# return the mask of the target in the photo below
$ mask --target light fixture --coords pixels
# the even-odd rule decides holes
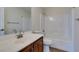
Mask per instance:
[[[54,18],[49,16],[49,20],[52,21],[54,21]]]

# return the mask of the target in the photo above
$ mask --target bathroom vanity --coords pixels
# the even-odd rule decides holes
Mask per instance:
[[[21,50],[19,51],[22,52],[43,52],[43,37],[41,37],[29,45],[25,47]]]
[[[23,37],[18,39],[16,36],[16,34],[14,34],[6,35],[2,37],[0,37],[0,52],[43,52],[43,35],[41,34],[37,34],[30,32],[25,32],[23,35]]]

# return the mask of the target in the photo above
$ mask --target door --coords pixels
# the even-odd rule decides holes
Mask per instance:
[[[0,35],[4,35],[4,8],[0,8]]]
[[[75,20],[74,29],[75,36],[74,38],[74,42],[75,46],[74,44],[75,51],[78,51],[79,53],[79,45],[78,47],[79,43],[79,7],[75,7],[77,8],[74,8],[74,22]]]

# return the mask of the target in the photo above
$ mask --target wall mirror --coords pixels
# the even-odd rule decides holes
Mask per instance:
[[[21,31],[23,32],[31,30],[31,8],[29,7],[0,7],[0,36],[10,34],[17,33]]]

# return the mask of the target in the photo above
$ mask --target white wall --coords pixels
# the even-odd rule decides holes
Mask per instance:
[[[71,36],[69,35],[70,33],[69,32],[71,32],[69,31],[69,28],[70,28],[70,23],[71,23],[70,21],[71,21],[70,19],[71,19],[71,9],[70,8],[61,8],[59,7],[59,8],[45,8],[45,13],[46,13],[46,16],[47,18],[46,18],[46,21],[47,23],[46,23],[46,26],[47,28],[46,28],[47,34],[49,34],[51,36],[50,34],[53,34],[53,36],[55,35],[57,37],[57,36],[67,36],[68,38]],[[53,19],[53,21],[50,21],[50,17]],[[68,27],[69,27],[69,28]],[[69,36],[69,37],[68,36]]]
[[[40,7],[34,7],[31,9],[32,15],[31,13],[32,19],[31,17],[32,21],[32,31],[35,32],[37,31],[38,32],[42,31],[41,30],[41,20],[40,22],[41,18],[42,10]]]
[[[16,29],[18,32],[21,28],[21,30],[26,31],[31,30],[31,29],[30,25],[31,27],[30,22],[31,18],[30,20],[31,14],[28,13],[26,9],[28,8],[18,7],[9,7],[11,8],[8,7],[6,8],[5,9],[5,22],[6,26],[5,24],[6,33],[14,33],[12,32]],[[9,23],[7,22],[15,22],[20,24],[15,24]],[[30,11],[31,13],[31,10]]]
[[[32,25],[31,14],[31,8],[29,7],[28,9],[27,7],[25,8],[29,10],[26,10],[26,14],[27,22],[25,23],[26,25],[24,26],[27,26],[27,30],[30,30],[28,31],[32,30]]]

